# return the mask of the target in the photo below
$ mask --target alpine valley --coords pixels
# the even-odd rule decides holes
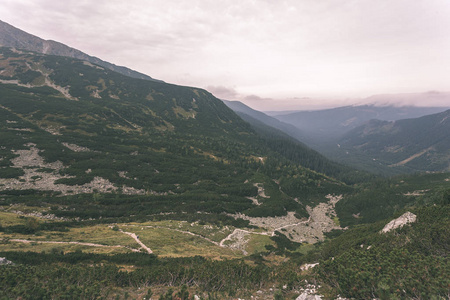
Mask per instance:
[[[119,67],[56,42],[45,41],[0,21],[0,202],[0,299],[358,299],[447,299],[450,293],[450,235],[449,112],[432,111],[425,117],[398,121],[364,120],[339,136],[340,149],[358,160],[349,162],[335,154],[327,158],[311,137],[311,128],[303,128],[285,116],[273,118],[237,103],[220,100],[206,90],[169,84],[124,67]],[[373,159],[383,162],[382,170],[400,170],[389,174],[363,165],[373,166]],[[379,177],[383,175],[401,174],[394,177]]]

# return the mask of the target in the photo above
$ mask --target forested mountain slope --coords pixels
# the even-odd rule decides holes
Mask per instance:
[[[27,190],[47,194],[58,194],[71,199],[80,193],[87,193],[98,198],[127,198],[127,201],[100,200],[100,202],[80,199],[76,211],[67,208],[55,210],[56,215],[87,217],[127,217],[131,214],[144,215],[162,213],[192,214],[201,211],[213,214],[243,212],[254,216],[285,215],[289,210],[307,217],[305,206],[295,199],[301,199],[307,202],[309,198],[348,188],[341,182],[303,167],[293,158],[264,144],[251,127],[220,101],[204,90],[130,78],[84,61],[55,56],[40,55],[2,47],[0,65],[2,69],[0,94],[2,121],[1,193],[22,194]],[[255,205],[248,197],[258,197],[257,184],[273,184],[274,179],[282,192],[272,197],[260,197],[260,205]],[[60,204],[63,198],[50,198]],[[200,218],[215,218],[206,214]],[[134,203],[141,203],[138,209]],[[219,219],[230,218],[223,215]]]
[[[323,246],[321,254],[326,257],[315,270],[322,283],[331,287],[334,293],[352,299],[369,299],[375,296],[380,299],[445,299],[448,295],[450,264],[448,259],[450,239],[450,219],[449,192],[445,195],[440,195],[436,199],[438,203],[431,206],[410,208],[411,213],[416,217],[413,222],[385,233],[381,232],[391,219],[358,227],[348,231]]]
[[[365,181],[373,177],[368,173],[351,168],[332,161],[328,159],[316,151],[310,148],[301,142],[301,133],[294,127],[288,124],[280,122],[276,119],[254,110],[240,102],[236,101],[224,101],[225,104],[231,108],[244,120],[249,123],[256,132],[262,137],[262,141],[271,149],[296,162],[312,170],[330,175],[347,183],[355,183]]]
[[[334,237],[310,253],[310,260],[320,261],[320,265],[313,270],[322,284],[331,288],[331,299],[335,299],[337,294],[352,299],[370,299],[374,297],[381,299],[445,299],[448,294],[450,267],[448,260],[450,240],[450,180],[449,173],[434,173],[436,174],[405,175],[388,179],[381,179],[362,185],[350,195],[336,204],[336,211],[342,226],[349,226],[350,230],[332,232],[327,236]],[[404,219],[407,214],[410,218]]]

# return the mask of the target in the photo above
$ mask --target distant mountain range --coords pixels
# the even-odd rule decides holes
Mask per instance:
[[[274,117],[283,122],[293,125],[305,134],[309,140],[304,141],[310,144],[321,144],[328,139],[336,139],[348,132],[348,131],[357,127],[372,119],[392,121],[403,119],[419,117],[435,113],[442,112],[446,108],[438,107],[419,107],[409,106],[401,107],[391,106],[362,105],[360,106],[348,106],[322,110],[294,112],[289,114],[275,115]]]
[[[87,54],[58,42],[50,40],[45,40],[21,30],[0,20],[0,46],[10,47],[20,49],[31,51],[44,54],[62,56],[80,59],[99,65],[108,69],[133,78],[142,79],[153,81],[159,81],[149,76],[122,66],[118,66]]]
[[[347,156],[364,155],[369,159],[392,168],[402,168],[408,171],[450,171],[450,110],[439,113],[425,116],[418,118],[390,121],[372,120],[350,131],[339,140],[339,144],[340,150],[345,151]]]
[[[269,116],[253,109],[238,101],[223,101],[231,108],[256,128],[263,128],[262,124],[279,130],[336,161],[364,170],[379,174],[390,175],[421,171],[439,171],[448,170],[449,161],[448,146],[449,132],[445,118],[445,107],[405,107],[368,105],[340,107],[332,109],[310,111],[284,112],[278,115]],[[379,100],[385,96],[376,96]]]

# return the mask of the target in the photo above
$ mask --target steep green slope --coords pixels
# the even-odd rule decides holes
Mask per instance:
[[[240,117],[251,125],[254,130],[261,136],[263,142],[267,147],[276,152],[281,154],[292,161],[317,172],[327,174],[348,184],[360,183],[375,178],[371,174],[348,167],[335,162],[328,159],[316,151],[310,148],[292,136],[274,127],[268,125],[258,117],[256,118],[241,112],[236,112]]]
[[[362,224],[373,223],[393,216],[397,213],[401,212],[410,207],[433,204],[435,200],[440,198],[450,187],[450,180],[449,173],[434,173],[430,174],[403,175],[387,179],[379,179],[359,185],[352,193],[336,204],[336,211],[342,225],[347,226]]]
[[[307,216],[304,206],[296,200],[325,195],[337,189],[349,189],[345,185],[329,177],[302,167],[298,162],[262,143],[260,137],[240,118],[220,101],[204,90],[130,78],[86,62],[63,57],[39,55],[2,48],[0,65],[2,69],[0,95],[2,158],[0,190],[9,197],[3,198],[6,203],[12,203],[14,195],[23,195],[20,200],[31,204],[40,192],[44,205],[52,205],[52,213],[58,216],[92,218],[142,217],[162,213],[177,213],[179,218],[190,218],[198,212],[205,212],[196,218],[235,221],[232,217],[216,214],[242,212],[254,215],[285,215],[287,211],[295,211],[300,216]],[[272,185],[275,179],[281,191],[261,198],[261,205],[255,205],[248,197],[259,196],[255,184]]]

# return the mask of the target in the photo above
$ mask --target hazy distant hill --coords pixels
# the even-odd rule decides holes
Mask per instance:
[[[444,111],[446,108],[438,107],[417,107],[407,106],[403,107],[389,106],[364,105],[360,106],[347,106],[330,109],[313,111],[305,111],[288,114],[277,115],[274,117],[283,122],[291,124],[295,126],[300,130],[308,135],[312,143],[322,143],[329,139],[334,139],[338,138],[350,130],[357,127],[370,120],[375,119],[392,121],[401,119],[414,118],[426,115]]]
[[[11,47],[45,54],[63,56],[75,58],[88,61],[114,71],[130,77],[154,81],[154,79],[149,76],[122,66],[118,66],[87,54],[58,42],[50,40],[45,40],[23,31],[0,20],[0,46]]]
[[[417,107],[407,106],[403,107],[391,106],[361,105],[363,106],[349,106],[323,110],[313,111],[305,111],[288,114],[283,114],[274,116],[280,121],[291,124],[297,127],[301,133],[302,137],[302,142],[323,154],[327,157],[342,163],[347,164],[360,169],[386,175],[391,175],[414,171],[415,169],[410,169],[406,167],[398,168],[386,167],[391,163],[383,163],[361,151],[348,151],[342,147],[341,139],[356,128],[365,124],[371,120],[394,121],[402,119],[415,118],[444,111],[447,108],[441,107]],[[377,99],[384,99],[383,96],[377,96]],[[444,93],[439,95],[443,97],[447,94]],[[429,170],[427,168],[419,170]]]
[[[393,121],[388,121],[372,120],[365,124],[350,131],[339,140],[340,150],[347,152],[348,156],[365,154],[367,158],[394,169],[404,169],[408,171],[450,171],[450,109],[444,112],[425,116],[418,118]]]

